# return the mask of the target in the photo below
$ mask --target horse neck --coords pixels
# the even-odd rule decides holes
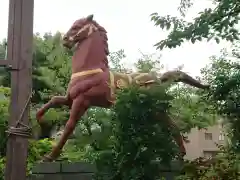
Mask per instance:
[[[78,45],[77,49],[76,49],[72,58],[72,73],[80,72],[82,71],[100,68],[104,70],[108,70],[108,63],[107,56],[109,52],[108,51],[108,45],[106,37],[105,37],[100,33],[102,32],[97,31],[92,34],[86,39]]]

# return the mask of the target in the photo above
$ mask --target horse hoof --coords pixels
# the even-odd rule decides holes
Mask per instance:
[[[42,158],[41,162],[52,162],[53,160],[53,158],[49,155],[44,155]]]
[[[48,123],[41,122],[40,125],[40,133],[38,137],[38,139],[42,139],[49,138],[51,137],[51,133],[53,126]]]
[[[184,152],[180,152],[179,157],[180,155],[180,159],[183,159],[186,154],[186,151],[182,151]]]
[[[41,110],[38,110],[37,114],[36,112],[36,118],[39,123],[40,123],[44,114],[45,113]]]

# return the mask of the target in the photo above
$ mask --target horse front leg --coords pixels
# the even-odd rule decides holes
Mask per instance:
[[[64,131],[60,138],[59,142],[53,148],[50,154],[44,156],[43,161],[47,161],[50,162],[56,159],[57,159],[60,154],[62,149],[67,141],[69,137],[73,132],[76,126],[78,121],[84,114],[89,107],[89,101],[84,98],[84,96],[80,95],[74,99],[72,105],[69,119],[66,124],[65,127]]]
[[[37,121],[40,126],[40,133],[37,138],[40,139],[49,138],[51,133],[52,127],[53,126],[49,124],[45,122],[44,122],[42,118],[47,111],[51,108],[53,108],[62,105],[66,105],[70,107],[71,105],[71,101],[68,97],[64,96],[53,96],[50,101],[45,104],[37,111],[36,116]]]
[[[71,106],[71,100],[66,96],[55,96],[53,97],[52,97],[50,101],[45,104],[38,110],[36,114],[36,118],[39,124],[43,123],[42,122],[42,118],[47,111],[51,108],[55,108],[54,107],[62,105]]]

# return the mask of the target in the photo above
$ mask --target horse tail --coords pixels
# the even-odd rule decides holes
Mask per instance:
[[[173,71],[169,71],[161,75],[163,76],[160,77],[160,81],[163,82],[167,82],[171,81],[176,82],[181,82],[189,85],[195,87],[202,89],[209,89],[210,87],[211,86],[200,83],[197,79],[195,79],[189,75],[179,70],[175,70]]]

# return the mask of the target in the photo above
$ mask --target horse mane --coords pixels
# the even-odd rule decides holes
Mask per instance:
[[[94,20],[92,20],[92,24],[93,24],[97,27],[100,32],[107,33],[106,29],[100,25]]]
[[[94,20],[92,20],[92,24],[95,25],[98,29],[101,35],[104,39],[104,43],[106,47],[105,50],[106,55],[108,56],[110,54],[108,46],[108,38],[106,29],[100,25]]]

